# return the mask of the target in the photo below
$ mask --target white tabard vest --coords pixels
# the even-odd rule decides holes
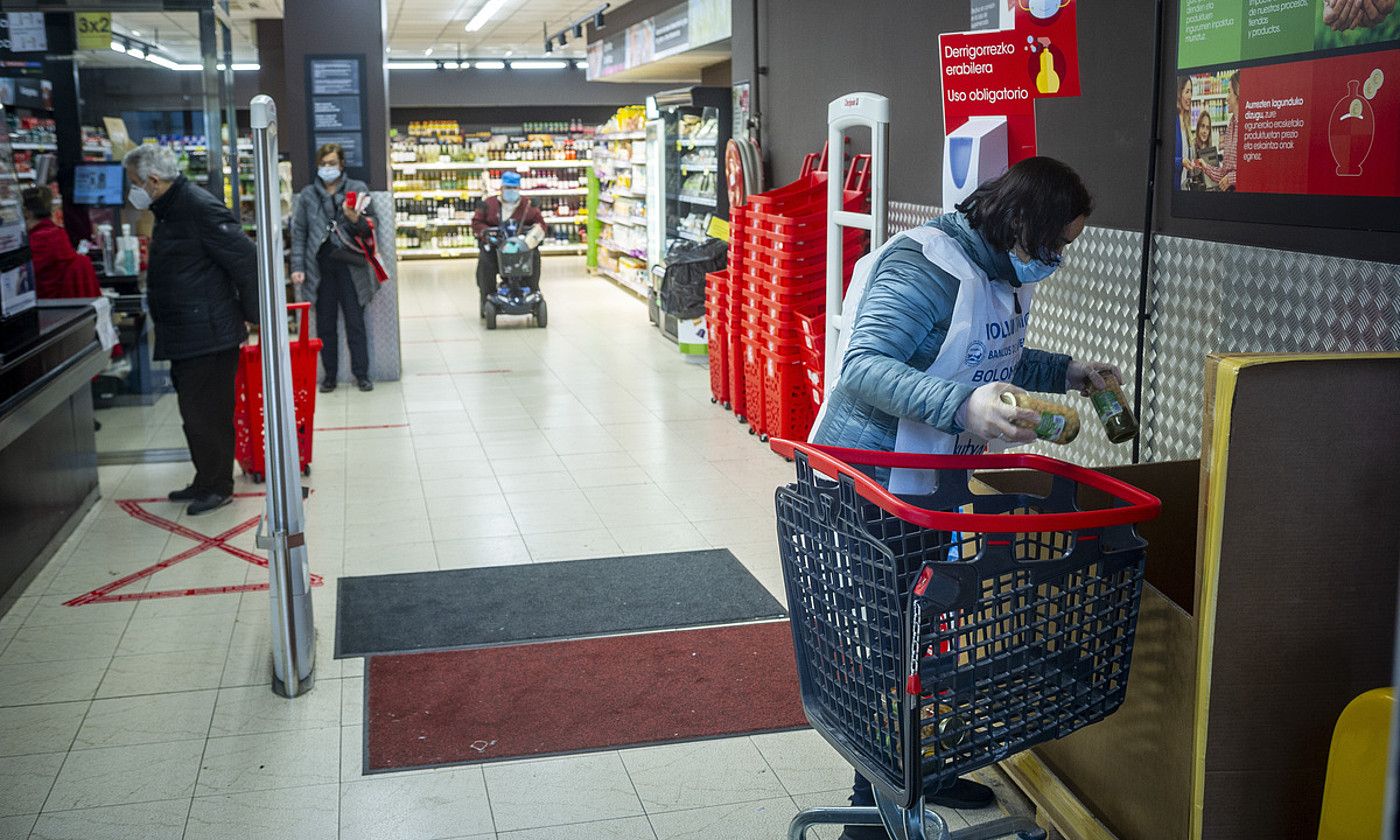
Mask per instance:
[[[926,259],[961,281],[948,331],[937,357],[926,371],[929,375],[975,386],[1012,379],[1023,349],[1033,294],[1032,286],[1019,287],[1021,315],[1016,315],[1015,289],[1005,283],[993,281],[969,259],[954,239],[935,227],[921,226],[900,234],[857,263],[841,309],[852,324],[842,331],[838,344],[838,356],[831,373],[833,390],[837,384],[858,309],[869,282],[872,269],[884,251],[903,236],[918,242]],[[982,454],[988,442],[967,433],[953,435],[916,420],[900,417],[894,450],[924,454]],[[890,491],[901,494],[926,494],[936,490],[936,475],[925,471],[895,469],[891,471]],[[819,425],[827,407],[824,403],[817,419]],[[999,441],[996,450],[1006,448]]]

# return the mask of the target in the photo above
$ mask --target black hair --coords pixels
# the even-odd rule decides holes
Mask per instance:
[[[25,188],[21,195],[24,209],[33,219],[50,218],[52,213],[53,194],[49,188],[36,186]]]
[[[1053,158],[1037,156],[1018,161],[999,177],[979,187],[955,208],[966,216],[971,227],[976,230],[996,249],[1010,251],[1019,245],[1032,258],[1052,262],[1064,246],[1063,229],[1078,217],[1089,215],[1093,209],[1093,198],[1077,173],[1067,165]]]

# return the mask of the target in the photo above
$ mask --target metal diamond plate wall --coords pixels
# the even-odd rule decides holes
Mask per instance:
[[[1146,335],[1141,430],[1141,460],[1158,461],[1200,457],[1205,359],[1210,352],[1328,352],[1400,350],[1400,266],[1174,237],[1155,236],[1149,306],[1153,316]],[[1141,236],[1138,232],[1090,227],[1067,251],[1064,266],[1038,290],[1028,343],[1041,348],[1118,364],[1130,379],[1134,368],[1135,328]],[[1131,448],[1109,444],[1086,403],[1073,397],[1087,427],[1071,447],[1037,445],[1040,452],[1091,466],[1127,463]],[[890,234],[921,224],[941,212],[936,207],[894,202],[890,203]]]
[[[389,276],[366,307],[365,316],[370,356],[370,379],[377,381],[398,380],[401,376],[401,369],[395,221],[395,207],[392,193],[375,190],[372,194],[371,212],[376,220],[376,245],[381,263]],[[340,340],[338,371],[340,381],[348,382],[353,379],[345,330],[339,330]]]
[[[1148,335],[1147,427],[1144,443],[1144,459],[1161,460],[1199,457],[1204,363],[1208,352],[1331,352],[1400,350],[1400,266],[1174,237],[1155,237],[1152,303],[1155,309]]]

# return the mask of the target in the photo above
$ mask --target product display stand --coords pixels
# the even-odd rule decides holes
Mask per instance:
[[[579,227],[585,216],[580,212],[588,193],[586,172],[591,162],[591,138],[576,129],[532,132],[527,124],[520,135],[466,134],[454,120],[411,123],[394,141],[391,155],[398,253],[403,258],[440,258],[475,257],[479,252],[470,224],[473,214],[487,196],[499,193],[501,175],[508,170],[522,174],[522,193],[540,207],[551,233],[539,250],[543,254],[584,254],[585,246]]]
[[[597,220],[590,222],[591,242],[598,248],[597,271],[626,290],[644,299],[651,284],[646,272],[648,209],[646,194],[653,161],[648,160],[644,129],[645,112],[643,106],[624,106],[595,134],[594,169],[599,185]]]

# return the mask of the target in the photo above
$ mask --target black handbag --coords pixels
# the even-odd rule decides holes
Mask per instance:
[[[342,218],[331,222],[328,239],[332,247],[328,254],[335,261],[358,267],[366,266],[369,261],[360,239],[351,232],[347,223]]]

